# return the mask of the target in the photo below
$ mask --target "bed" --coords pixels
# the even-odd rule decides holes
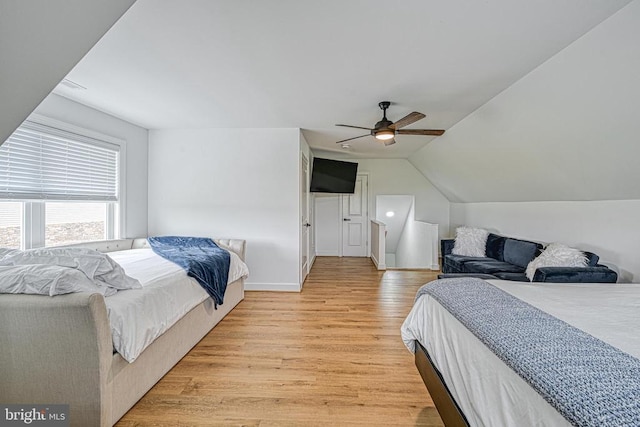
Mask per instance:
[[[179,267],[153,253],[146,239],[124,239],[77,245],[105,252],[123,267],[126,274],[142,282],[142,289],[119,291],[114,295],[105,297],[96,293],[77,293],[54,296],[0,294],[0,403],[53,403],[70,405],[71,426],[112,426],[167,372],[223,318],[244,298],[244,282],[247,272],[244,260],[245,240],[215,240],[216,244],[232,253],[229,281],[224,297],[224,303],[215,308],[213,301],[203,289]]]
[[[416,364],[446,426],[501,426],[640,425],[640,337],[637,332],[640,325],[640,284],[571,284],[527,283],[471,278],[435,280],[424,287],[432,287],[428,292],[421,290],[401,329],[403,342],[415,355]]]

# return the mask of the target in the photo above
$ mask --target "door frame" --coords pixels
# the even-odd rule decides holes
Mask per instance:
[[[310,245],[311,235],[313,231],[308,227],[303,231],[304,226],[303,221],[310,224],[310,204],[311,194],[309,190],[310,168],[310,162],[308,157],[302,150],[300,153],[300,165],[299,169],[300,177],[300,189],[299,193],[300,197],[299,206],[299,215],[300,221],[299,225],[301,234],[300,235],[300,248],[299,271],[300,290],[301,290],[311,268],[310,259]],[[302,233],[307,232],[306,246],[303,244]],[[302,265],[302,259],[306,254],[306,264]],[[306,206],[303,202],[305,197],[302,195],[306,193]],[[304,172],[304,166],[306,162],[306,175]],[[302,182],[306,183],[306,188],[303,188]]]
[[[366,253],[365,257],[370,257],[371,231],[370,215],[371,211],[372,196],[370,180],[370,172],[357,172],[357,176],[367,176],[367,205],[366,207],[367,211],[365,220],[366,224]],[[340,236],[339,257],[344,257],[343,249],[344,247],[344,230],[343,211],[344,208],[343,203],[343,195],[340,195],[339,204],[339,217],[338,219],[340,223]]]

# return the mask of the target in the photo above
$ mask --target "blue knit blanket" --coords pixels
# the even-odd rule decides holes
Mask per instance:
[[[155,253],[180,266],[204,288],[214,301],[216,310],[218,304],[223,304],[228,278],[230,263],[230,256],[229,252],[219,247],[212,239],[206,238],[170,236],[163,236],[159,237],[149,237],[148,242]]]
[[[426,293],[434,298],[504,362],[527,382],[548,402],[574,426],[640,426],[640,360],[548,314],[480,279],[474,278],[460,278],[433,281],[421,287],[415,299]]]

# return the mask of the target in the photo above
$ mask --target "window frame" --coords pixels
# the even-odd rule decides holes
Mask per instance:
[[[126,150],[127,144],[125,140],[111,136],[66,122],[35,113],[27,117],[29,121],[79,135],[118,146],[118,202],[99,202],[107,203],[106,224],[106,239],[116,239],[125,234],[126,226]],[[46,228],[45,205],[46,201],[53,202],[74,203],[73,201],[63,200],[13,200],[23,203],[23,209],[21,247],[25,249],[44,247],[46,238],[45,233]]]

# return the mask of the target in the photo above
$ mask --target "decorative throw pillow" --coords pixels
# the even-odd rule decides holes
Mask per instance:
[[[533,281],[536,269],[542,267],[583,267],[587,266],[588,259],[584,253],[578,249],[572,248],[560,243],[550,243],[540,255],[529,263],[526,269],[526,275],[529,280]]]
[[[479,228],[463,227],[458,227],[456,230],[456,235],[452,252],[452,254],[459,255],[477,257],[485,257],[486,244],[489,233],[487,230]]]

